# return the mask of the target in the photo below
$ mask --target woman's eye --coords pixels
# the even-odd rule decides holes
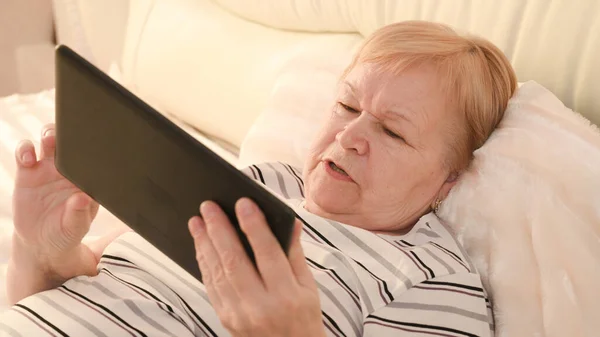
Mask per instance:
[[[404,141],[404,138],[401,136],[386,128],[384,128],[384,132],[389,136],[395,139],[401,140]]]
[[[340,102],[338,102],[341,107],[345,110],[351,113],[359,113],[360,111],[345,104]]]

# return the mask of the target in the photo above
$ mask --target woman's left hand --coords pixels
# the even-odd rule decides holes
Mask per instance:
[[[300,241],[301,223],[296,219],[288,257],[286,256],[270,229],[262,212],[253,202],[246,198],[242,198],[236,204],[236,214],[242,230],[246,235],[255,255],[257,268],[252,264],[227,216],[215,202],[205,202],[199,207],[203,218],[196,216],[189,220],[189,228],[195,242],[196,256],[211,303],[225,328],[234,336],[325,336],[318,293],[316,283],[307,265]]]

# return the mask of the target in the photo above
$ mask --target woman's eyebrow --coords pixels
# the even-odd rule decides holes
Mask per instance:
[[[391,107],[391,108],[383,112],[385,116],[396,122],[402,120],[413,126],[418,132],[419,128],[413,119],[416,115],[414,111],[405,107],[399,108],[401,107]]]
[[[413,111],[407,110],[411,113],[405,113],[408,111],[405,109],[400,109],[394,108],[384,111],[385,116],[389,116],[393,119],[402,119],[414,125],[414,123],[410,117],[408,116],[411,115],[415,115],[411,112]]]
[[[403,120],[414,126],[414,127],[418,129],[417,125],[415,123],[410,116],[414,116],[415,112],[412,110],[405,107],[399,108],[401,107],[392,107],[391,109],[384,111],[384,115],[389,117],[394,120]],[[349,82],[346,79],[343,83],[350,91],[352,95],[356,98],[357,97],[356,92],[357,92],[353,85]]]

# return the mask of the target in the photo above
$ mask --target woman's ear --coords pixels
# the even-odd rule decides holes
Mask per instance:
[[[457,181],[460,174],[458,172],[454,171],[450,173],[446,181],[446,183],[453,183]]]
[[[445,199],[454,185],[455,185],[460,175],[460,173],[456,171],[452,171],[448,176],[446,180],[441,187],[437,197],[441,200]]]

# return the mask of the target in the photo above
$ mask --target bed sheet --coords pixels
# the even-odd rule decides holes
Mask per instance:
[[[54,121],[54,89],[28,95],[16,95],[0,98],[0,311],[7,308],[5,284],[7,264],[9,258],[11,238],[13,230],[12,221],[12,205],[11,201],[13,185],[16,169],[14,157],[14,150],[20,139],[29,139],[33,141],[37,149],[39,149],[39,140],[42,127],[46,124]],[[93,240],[114,228],[123,224],[106,210],[101,208],[85,240]],[[170,118],[177,124],[212,150],[235,166],[237,162],[237,156],[199,132],[181,122]]]

